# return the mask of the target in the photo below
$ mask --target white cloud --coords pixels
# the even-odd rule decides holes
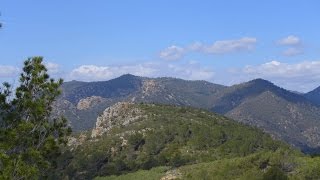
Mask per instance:
[[[177,60],[183,57],[185,52],[184,48],[177,46],[173,45],[169,47],[168,47],[162,51],[160,53],[160,58],[167,60]]]
[[[58,64],[50,62],[46,62],[44,63],[48,71],[48,73],[51,73],[49,74],[54,73],[58,73],[60,70],[60,66]]]
[[[238,82],[245,81],[256,78],[263,78],[269,80],[282,87],[287,88],[291,90],[296,90],[300,91],[305,92],[309,91],[314,88],[320,86],[320,61],[305,61],[297,63],[285,63],[274,60],[263,64],[253,66],[251,65],[245,66],[244,68],[232,71],[230,77],[236,78]]]
[[[17,67],[12,66],[0,65],[0,78],[10,78],[14,77],[18,74],[19,70]]]
[[[257,73],[265,76],[274,77],[280,76],[283,77],[289,77],[287,78],[293,77],[297,77],[302,76],[300,77],[311,76],[319,76],[320,78],[320,61],[306,61],[294,64],[282,63],[278,61],[272,61],[256,66],[247,66],[244,68],[244,72],[249,73],[257,74]]]
[[[204,46],[201,42],[196,42],[192,44],[187,47],[188,50],[191,51],[197,51],[201,50]]]
[[[296,36],[291,35],[289,36],[279,40],[278,43],[279,45],[290,46],[294,46],[301,45],[302,42],[301,42],[300,38]]]
[[[274,60],[262,64],[254,65],[248,65],[241,68],[235,68],[231,70],[223,70],[223,69],[215,71],[211,68],[200,65],[197,61],[190,61],[186,63],[181,63],[151,62],[129,65],[106,66],[84,65],[77,67],[71,72],[67,78],[67,80],[97,81],[102,80],[109,80],[120,76],[124,74],[130,74],[147,77],[174,77],[189,80],[205,80],[221,84],[230,85],[251,80],[257,78],[262,78],[270,81],[283,88],[305,92],[309,91],[316,87],[320,86],[320,61],[306,61],[295,63],[286,63]]]
[[[79,67],[73,70],[72,70],[71,74],[71,78],[74,78],[78,80],[95,80],[93,79],[100,80],[105,78],[109,78],[107,77],[111,76],[111,72],[108,71],[109,67],[101,67],[93,65],[83,65]]]
[[[304,53],[303,49],[302,48],[292,47],[293,48],[289,48],[285,50],[282,52],[284,56],[296,56]]]
[[[168,76],[180,78],[188,80],[203,80],[212,81],[215,74],[213,70],[209,68],[205,67],[203,67],[198,63],[195,61],[190,61],[190,62],[186,64],[178,65],[169,64],[166,68],[167,69],[166,76]]]
[[[224,54],[238,52],[250,51],[254,49],[257,42],[257,38],[247,37],[243,37],[243,38],[231,40],[225,40],[217,41],[210,45],[206,45],[200,42],[197,42],[192,44],[185,47],[179,47],[174,45],[167,48],[160,52],[160,58],[167,60],[177,60],[182,58],[186,53],[191,52],[197,52],[211,54]]]
[[[136,64],[138,65],[110,66],[103,66],[87,65],[83,65],[73,70],[72,71],[69,78],[79,80],[89,81],[96,80],[94,81],[101,80],[107,80],[129,73],[139,76],[148,76],[153,75],[151,74],[158,70],[156,69],[147,65],[149,64]]]
[[[255,45],[257,42],[256,38],[246,37],[243,38],[234,40],[229,40],[217,41],[212,44],[213,45],[206,46],[202,46],[200,50],[201,50],[207,53],[218,54],[222,54],[235,52],[248,51],[254,49]]]
[[[139,76],[150,77],[162,77],[164,76],[169,77],[173,77],[191,80],[210,80],[213,78],[214,72],[207,68],[201,67],[196,61],[192,61],[189,63],[180,65],[172,64],[159,63],[155,62],[145,63],[133,65],[113,66],[103,66],[87,65],[83,65],[73,70],[72,71],[67,79],[70,80],[95,81],[103,80],[107,80],[118,77],[124,74],[131,74]]]
[[[300,38],[296,36],[291,35],[289,36],[279,40],[278,41],[277,43],[280,45],[288,47],[288,48],[281,52],[285,56],[296,56],[304,53],[303,46],[302,42]]]

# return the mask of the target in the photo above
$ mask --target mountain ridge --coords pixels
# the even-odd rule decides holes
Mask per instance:
[[[304,93],[304,97],[305,97],[310,101],[319,106],[320,106],[320,86],[311,91],[305,94]]]
[[[194,81],[168,77],[156,78],[141,77],[127,74],[109,81],[87,82],[81,82],[73,81],[65,83],[62,88],[63,94],[60,98],[55,108],[57,112],[63,111],[67,118],[71,120],[71,124],[76,131],[89,129],[94,127],[95,120],[106,108],[118,102],[123,101],[138,103],[142,102],[174,105],[179,106],[187,106],[206,109],[229,117],[237,121],[260,128],[271,134],[276,138],[288,142],[294,146],[301,148],[303,151],[312,153],[320,148],[320,132],[316,131],[315,127],[320,129],[320,108],[303,95],[300,95],[284,89],[275,85],[269,81],[261,79],[257,79],[231,86],[225,86],[204,81]],[[59,110],[59,106],[66,108]],[[296,130],[291,131],[287,129]]]

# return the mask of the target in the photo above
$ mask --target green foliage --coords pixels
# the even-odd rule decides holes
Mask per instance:
[[[297,172],[296,174],[297,178],[295,179],[305,179],[307,180],[320,179],[320,157],[299,157],[298,160]]]
[[[105,135],[97,139],[88,140],[71,152],[72,158],[69,157],[61,158],[61,162],[65,162],[69,160],[68,164],[60,167],[58,171],[64,176],[89,179],[98,176],[118,175],[143,169],[147,170],[159,166],[164,166],[179,167],[184,165],[202,162],[208,162],[227,158],[242,157],[258,152],[267,151],[275,151],[279,149],[290,149],[289,147],[278,141],[273,140],[270,136],[254,128],[249,127],[212,113],[199,109],[195,109],[183,107],[177,107],[161,105],[137,104],[131,108],[139,108],[145,115],[138,120],[125,126],[114,127]]]
[[[193,180],[206,179],[215,180],[228,179],[251,180],[257,180],[270,179],[274,180],[279,179],[290,179],[294,180],[307,179],[319,179],[320,177],[319,171],[320,167],[320,163],[319,159],[302,156],[294,151],[290,150],[280,149],[274,152],[268,151],[264,151],[256,153],[243,157],[228,158],[217,160],[215,161],[182,166],[173,170],[178,174],[180,174],[179,179],[187,179]],[[154,171],[159,168],[154,168],[148,171],[140,170],[134,173],[131,173],[119,176],[108,176],[103,179],[141,179],[140,177],[145,177],[143,179],[160,179],[172,171],[172,169],[165,169],[155,178],[147,178],[149,174],[154,174]],[[292,169],[288,169],[287,166],[292,166]],[[102,179],[104,178],[97,178]]]
[[[287,180],[288,178],[286,174],[278,167],[276,166],[272,166],[272,167],[267,170],[267,171],[263,176],[263,180]]]
[[[124,175],[116,176],[98,177],[94,179],[96,180],[132,180],[136,179],[151,180],[157,180],[164,176],[166,171],[170,168],[166,167],[158,167],[150,170],[140,170],[134,173],[129,173]]]
[[[279,179],[319,179],[320,175],[313,174],[308,172],[319,172],[319,161],[317,166],[314,164],[304,164],[310,162],[313,158],[305,157],[295,151],[280,149],[274,152],[268,151],[259,152],[243,157],[239,157],[227,159],[223,159],[211,162],[206,163],[202,163],[191,165],[183,166],[178,169],[182,174],[183,178],[181,179],[210,179],[214,180],[227,179],[234,179],[245,180],[249,179],[256,180],[270,179],[274,180]]]
[[[253,179],[261,180],[266,179],[320,179],[320,162],[319,157],[308,157],[281,142],[273,140],[270,136],[255,128],[249,127],[215,114],[199,109],[149,104],[134,104],[127,108],[138,108],[143,114],[139,119],[126,125],[115,126],[104,135],[99,138],[91,139],[89,133],[86,140],[80,145],[65,153],[59,159],[60,165],[57,170],[55,179],[71,178],[80,179],[91,179],[95,177],[100,177],[106,179],[160,179],[173,171],[180,179],[238,179],[242,180]],[[157,170],[159,166],[171,167],[169,169]]]
[[[20,85],[15,91],[15,96],[12,96],[10,84],[5,83],[0,94],[0,154],[0,179],[32,179],[40,177],[46,177],[48,171],[56,166],[56,158],[60,153],[60,146],[66,144],[67,141],[66,136],[71,133],[71,129],[67,127],[67,121],[63,117],[51,117],[52,104],[56,98],[60,93],[59,88],[63,81],[60,79],[57,81],[50,79],[46,68],[43,64],[42,57],[34,57],[29,59],[24,62],[23,71],[20,76]]]

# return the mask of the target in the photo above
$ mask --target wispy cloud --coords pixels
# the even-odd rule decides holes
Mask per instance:
[[[292,35],[289,36],[284,38],[283,38],[277,41],[277,44],[283,46],[288,47],[281,53],[285,56],[296,56],[304,53],[304,49],[302,41],[299,37]]]
[[[286,56],[296,56],[304,53],[304,52],[302,48],[292,47],[290,48],[289,48],[283,51],[282,54]]]
[[[252,74],[259,74],[264,76],[275,77],[279,76],[284,77],[291,77],[304,76],[309,75],[316,76],[320,75],[320,61],[307,61],[293,64],[283,63],[282,63],[278,61],[272,61],[256,66],[247,66],[244,68],[244,72]]]
[[[198,50],[199,50],[206,53],[215,54],[224,54],[236,52],[250,51],[250,50],[254,49],[255,46],[257,42],[256,38],[244,37],[244,38],[233,40],[229,40],[217,41],[215,42],[211,45],[203,45],[199,46]]]
[[[46,62],[44,63],[48,71],[48,73],[52,74],[57,73],[60,71],[60,65],[52,62]]]
[[[153,62],[137,64],[133,65],[111,66],[106,66],[84,65],[80,66],[74,69],[69,75],[67,79],[70,80],[95,81],[104,80],[108,80],[128,73],[139,76],[154,77],[161,77],[165,76],[170,77],[174,77],[192,80],[200,80],[198,79],[210,80],[213,78],[214,72],[208,68],[202,67],[196,62],[193,61],[188,63],[179,65],[173,64],[169,64],[158,62]]]
[[[235,79],[235,76],[238,81],[245,81],[256,78],[262,78],[267,79],[283,87],[293,90],[297,90],[306,92],[316,87],[320,86],[320,61],[305,61],[297,63],[285,63],[275,60],[261,64],[253,66],[254,65],[249,65],[237,70],[233,70],[230,75]]]
[[[185,49],[181,47],[173,45],[169,47],[168,47],[162,51],[160,53],[160,58],[167,60],[177,60],[183,57],[185,52]]]
[[[279,40],[278,39],[278,44],[281,45],[290,46],[294,46],[301,45],[301,43],[302,43],[300,38],[296,36],[292,35],[288,36]]]
[[[188,45],[184,47],[179,47],[174,45],[167,48],[160,52],[160,58],[167,60],[176,60],[180,59],[187,53],[192,52],[196,52],[210,54],[225,54],[239,52],[246,52],[250,51],[254,49],[257,42],[257,39],[252,37],[242,37],[244,38],[229,40],[224,40],[216,41],[212,44],[207,45],[200,42],[198,42]]]
[[[261,78],[269,80],[282,87],[292,90],[298,90],[296,91],[306,92],[320,85],[320,61],[304,61],[296,63],[287,63],[277,60],[273,60],[262,64],[254,65],[248,65],[230,70],[222,69],[215,71],[211,68],[200,64],[196,61],[191,61],[184,63],[153,61],[143,63],[128,65],[111,65],[107,66],[85,65],[80,66],[72,70],[66,78],[68,80],[94,81],[109,80],[128,73],[139,76],[150,77],[173,77],[191,80],[205,80],[221,84],[230,85],[251,80],[257,78]]]
[[[157,69],[147,64],[137,64],[135,65],[111,66],[103,66],[87,65],[83,65],[73,70],[72,71],[69,77],[69,79],[73,79],[87,81],[110,80],[109,79],[117,77],[121,75],[129,73],[140,76],[150,76],[157,71]]]
[[[12,78],[16,76],[17,76],[17,75],[19,71],[19,69],[17,67],[4,65],[0,65],[0,78]]]

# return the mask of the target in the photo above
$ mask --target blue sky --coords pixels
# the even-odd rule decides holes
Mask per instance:
[[[62,77],[67,80],[75,80],[91,81],[112,79],[124,73],[131,73],[136,75],[153,77],[166,76],[172,76],[185,79],[202,79],[217,83],[229,85],[242,82],[256,78],[264,78],[288,89],[306,92],[320,85],[320,10],[320,1],[312,0],[307,1],[293,0],[272,0],[268,1],[244,0],[240,1],[232,0],[215,1],[197,0],[184,1],[180,0],[142,1],[100,0],[90,1],[76,0],[34,1],[0,0],[0,6],[1,15],[0,19],[3,23],[3,28],[0,32],[0,81],[14,80],[23,62],[27,57],[39,55],[44,56],[51,74],[56,77]]]

